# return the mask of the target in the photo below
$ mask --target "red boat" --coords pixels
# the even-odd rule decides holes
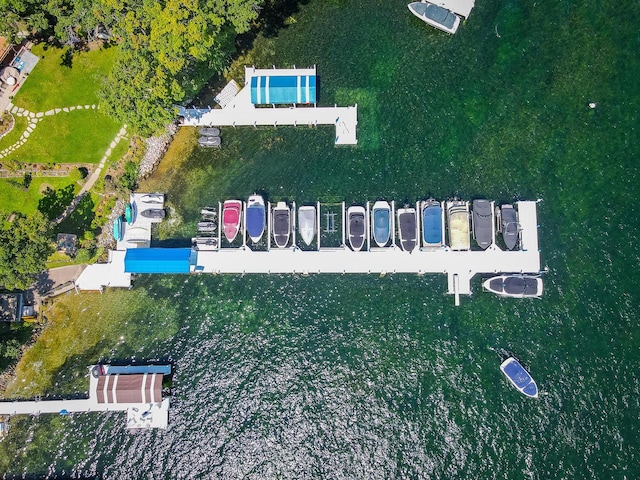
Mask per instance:
[[[228,200],[224,202],[222,215],[222,219],[224,235],[231,244],[235,238],[240,228],[242,207],[242,202],[238,200]]]

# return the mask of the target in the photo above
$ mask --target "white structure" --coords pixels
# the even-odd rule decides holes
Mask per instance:
[[[299,106],[273,107],[257,106],[252,103],[251,90],[252,79],[289,76],[302,77],[316,77],[316,67],[308,69],[257,69],[253,67],[245,67],[245,83],[243,87],[233,98],[228,98],[234,88],[222,90],[225,94],[220,96],[222,108],[206,109],[179,109],[179,115],[183,117],[182,126],[280,126],[284,125],[299,126],[334,125],[336,130],[335,137],[335,145],[357,145],[356,129],[357,123],[357,105],[346,107],[319,107],[314,104],[309,106]]]
[[[23,414],[38,415],[47,413],[64,415],[83,412],[127,411],[127,428],[136,429],[146,429],[153,428],[166,429],[168,424],[169,398],[162,399],[162,376],[170,373],[171,365],[117,367],[105,365],[91,365],[89,369],[90,386],[88,399],[66,400],[6,401],[0,402],[0,415],[14,415]]]

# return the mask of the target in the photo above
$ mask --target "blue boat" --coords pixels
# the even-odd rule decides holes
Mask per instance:
[[[255,194],[249,197],[246,210],[246,225],[248,234],[251,240],[255,243],[259,242],[264,232],[266,223],[265,210],[265,205],[262,196]]]
[[[113,233],[114,239],[118,241],[122,241],[123,237],[123,225],[122,218],[123,217],[119,216],[118,217],[114,219],[113,226]]]
[[[125,208],[125,218],[126,222],[130,224],[134,222],[135,221],[136,213],[135,203],[128,203]]]
[[[516,389],[521,393],[530,398],[538,398],[538,388],[535,382],[528,372],[524,369],[517,359],[513,357],[508,357],[500,366],[500,368],[505,375]]]
[[[389,241],[391,229],[391,209],[389,203],[385,201],[376,201],[373,206],[372,214],[373,237],[378,247],[385,247]]]
[[[442,247],[444,244],[444,211],[440,202],[430,198],[429,200],[421,202],[422,222],[422,239],[424,247]]]

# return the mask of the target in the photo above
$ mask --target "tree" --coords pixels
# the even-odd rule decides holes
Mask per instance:
[[[29,287],[39,273],[45,269],[46,259],[54,250],[50,237],[52,231],[50,222],[45,219],[43,215],[38,212],[29,217],[17,213],[14,220],[8,229],[0,229],[0,274],[0,285],[8,290],[25,289]]]

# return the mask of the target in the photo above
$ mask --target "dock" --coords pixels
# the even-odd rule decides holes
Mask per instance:
[[[0,415],[10,416],[23,414],[28,415],[53,414],[66,415],[73,413],[106,412],[116,411],[127,413],[126,427],[132,429],[166,429],[168,424],[169,399],[161,396],[163,375],[170,374],[171,365],[162,365],[114,367],[106,365],[93,365],[88,367],[90,373],[89,398],[79,399],[18,401],[0,401]]]
[[[276,106],[276,104],[257,105],[252,102],[252,79],[272,76],[309,77],[317,75],[315,67],[308,69],[258,69],[251,67],[245,67],[245,84],[236,95],[231,98],[226,98],[222,108],[211,108],[203,109],[179,107],[180,124],[184,126],[199,126],[214,127],[229,126],[233,127],[240,126],[302,126],[335,125],[335,145],[357,145],[356,129],[357,125],[357,105],[344,107],[322,107],[315,104],[300,106],[294,102],[287,106]]]
[[[234,245],[223,247],[220,228],[215,238],[217,247],[183,249],[182,253],[174,249],[149,249],[137,252],[132,249],[112,253],[113,264],[94,265],[96,270],[89,279],[81,275],[76,283],[78,290],[91,289],[86,285],[101,283],[106,286],[105,280],[111,275],[118,276],[140,273],[162,273],[158,266],[166,262],[167,272],[188,272],[192,274],[232,274],[241,275],[253,273],[262,274],[374,274],[381,275],[398,273],[429,274],[443,274],[447,276],[447,292],[455,297],[455,304],[459,304],[459,295],[471,295],[473,277],[479,274],[519,273],[536,274],[540,272],[540,260],[538,234],[537,201],[521,201],[516,203],[518,212],[520,248],[512,251],[502,249],[494,242],[485,250],[454,250],[447,245],[436,248],[417,248],[409,253],[400,248],[397,233],[393,232],[388,246],[382,248],[373,246],[370,235],[366,235],[365,245],[362,251],[355,252],[346,246],[344,221],[342,221],[342,243],[338,246],[323,246],[317,240],[314,249],[304,249],[297,243],[295,221],[292,230],[292,238],[287,248],[272,248],[270,224],[271,207],[267,206],[266,248],[254,249],[247,243],[247,236],[243,226]],[[321,235],[320,206],[318,202],[316,211],[318,216],[316,239]],[[345,204],[341,204],[344,219]],[[291,208],[294,213],[296,209],[294,203]],[[98,269],[102,269],[102,275],[98,275]],[[367,203],[367,217],[370,211]]]

